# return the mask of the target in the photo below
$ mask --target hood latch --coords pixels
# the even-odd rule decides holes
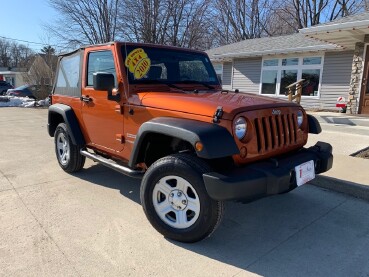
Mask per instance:
[[[215,123],[219,123],[221,118],[222,118],[224,111],[223,113],[223,108],[222,106],[218,106],[217,109],[214,114],[213,118],[213,122]]]

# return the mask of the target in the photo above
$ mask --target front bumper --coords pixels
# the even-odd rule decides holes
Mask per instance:
[[[216,200],[237,200],[252,201],[264,197],[281,193],[287,192],[297,187],[296,182],[295,166],[297,166],[308,161],[313,160],[315,165],[315,173],[319,174],[327,171],[331,168],[333,163],[332,148],[330,144],[322,142],[318,142],[317,144],[309,148],[304,148],[291,154],[278,158],[251,164],[244,167],[236,168],[226,174],[214,172],[203,174],[205,186],[210,197]]]

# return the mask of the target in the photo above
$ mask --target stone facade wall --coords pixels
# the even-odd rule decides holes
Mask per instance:
[[[359,42],[355,44],[354,56],[353,57],[352,69],[350,85],[348,100],[347,112],[352,114],[356,114],[358,109],[358,99],[360,95],[360,86],[363,69],[364,49],[365,44],[363,42]]]

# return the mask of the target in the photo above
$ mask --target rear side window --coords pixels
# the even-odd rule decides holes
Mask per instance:
[[[62,57],[59,64],[57,75],[57,79],[55,87],[55,94],[61,94],[71,96],[80,96],[80,71],[81,67],[80,63],[81,61],[81,55],[78,51],[78,53],[68,56]]]
[[[92,52],[89,54],[88,61],[88,67],[87,86],[93,86],[93,74],[99,72],[110,73],[114,75],[115,80],[115,84],[117,85],[116,72],[114,63],[114,59],[111,51],[101,51],[97,52]]]

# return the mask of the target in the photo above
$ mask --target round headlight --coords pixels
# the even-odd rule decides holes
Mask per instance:
[[[241,117],[239,117],[234,123],[234,132],[237,138],[240,140],[245,137],[247,130],[247,123],[245,118]]]
[[[301,127],[302,123],[303,123],[304,117],[303,113],[300,109],[297,113],[297,119],[298,127]]]

